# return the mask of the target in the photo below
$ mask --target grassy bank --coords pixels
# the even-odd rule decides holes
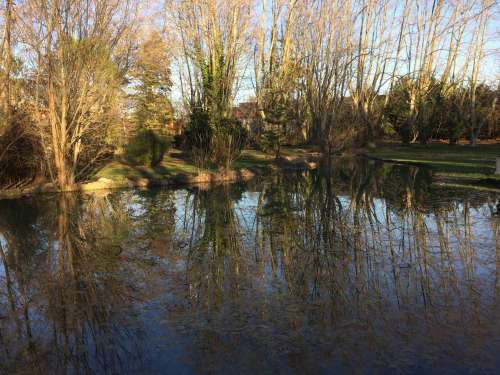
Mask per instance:
[[[142,179],[159,180],[177,175],[192,176],[197,176],[201,174],[214,174],[219,172],[214,168],[198,169],[187,156],[178,150],[173,150],[166,155],[162,163],[154,168],[147,166],[134,165],[121,161],[113,161],[107,164],[94,175],[93,179],[105,178],[117,181],[134,181]],[[235,162],[234,169],[235,171],[254,168],[264,168],[276,165],[276,161],[274,157],[261,151],[251,149],[243,150],[241,157]],[[305,148],[290,148],[283,149],[282,154],[284,158],[292,163],[307,159],[310,154],[310,150]]]
[[[387,161],[425,166],[432,168],[433,174],[438,181],[447,182],[458,184],[475,185],[486,187],[500,188],[500,176],[494,174],[495,170],[495,158],[500,156],[500,144],[486,144],[473,147],[466,145],[458,145],[452,146],[444,144],[431,144],[427,146],[416,145],[406,146],[391,144],[387,144],[365,152],[367,156]]]
[[[257,150],[244,150],[241,156],[235,164],[233,170],[223,171],[212,168],[200,169],[194,165],[187,155],[177,150],[171,150],[160,164],[154,168],[149,166],[135,165],[122,160],[116,160],[110,161],[92,175],[87,182],[68,187],[65,191],[92,191],[96,190],[132,187],[171,186],[228,182],[249,179],[258,174],[265,173],[272,169],[287,168],[314,168],[314,164],[307,161],[318,156],[312,156],[310,149],[302,148],[283,148],[282,159],[277,161],[273,156]],[[19,189],[13,189],[0,191],[0,198],[13,198],[40,193],[52,193],[61,191],[51,183],[46,183]]]
[[[69,187],[67,191],[91,191],[95,190],[131,187],[145,187],[157,185],[177,186],[182,185],[216,183],[249,179],[258,174],[262,174],[274,169],[315,168],[315,161],[320,155],[314,153],[312,148],[296,148],[288,147],[282,149],[282,158],[277,161],[273,156],[257,150],[248,149],[243,152],[231,171],[220,171],[214,168],[200,169],[195,166],[188,156],[177,150],[171,150],[166,156],[161,164],[155,167],[135,165],[119,160],[110,161],[100,169],[85,183]],[[386,144],[365,152],[365,156],[391,162],[417,165],[431,168],[436,182],[454,186],[465,186],[492,189],[500,189],[500,176],[495,175],[495,158],[500,155],[500,144],[479,145],[475,148],[461,145],[453,146],[440,144],[403,146],[395,144]],[[44,184],[17,190],[0,191],[0,198],[14,198],[26,195],[59,191],[53,184]]]

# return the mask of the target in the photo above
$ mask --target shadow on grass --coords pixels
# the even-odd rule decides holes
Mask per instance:
[[[188,154],[179,150],[173,149],[165,155],[165,157],[161,163],[154,167],[140,165],[132,163],[124,159],[116,160],[110,162],[95,173],[92,177],[93,179],[106,178],[121,181],[129,180],[135,182],[142,179],[157,180],[161,180],[171,176],[180,175],[195,176],[205,172],[212,172],[217,173],[221,171],[214,165],[208,165],[202,169],[195,166]],[[239,170],[239,169],[266,168],[276,162],[273,156],[257,150],[247,149],[242,152],[240,158],[234,163],[234,169]],[[305,155],[306,150],[300,149],[285,149],[286,154],[295,157]]]
[[[180,151],[172,151],[166,155],[161,163],[154,167],[134,163],[122,158],[118,160],[112,161],[96,172],[93,177],[97,179],[100,178],[105,178],[117,180],[125,180],[136,181],[143,179],[160,180],[173,175],[180,174],[194,175],[198,173],[198,169],[194,166],[188,157]]]
[[[453,146],[441,144],[432,144],[427,146],[414,145],[410,146],[383,146],[369,153],[371,155],[387,160],[391,160],[405,163],[432,167],[434,171],[441,174],[460,175],[466,175],[472,178],[490,177],[495,178],[494,174],[495,166],[495,158],[500,156],[500,145],[496,144],[480,145],[474,147],[463,145],[457,145]]]
[[[254,150],[250,150],[242,153],[242,154],[235,164],[235,168],[241,168],[262,167],[266,167],[270,165],[274,162],[274,158],[270,157],[266,154]]]

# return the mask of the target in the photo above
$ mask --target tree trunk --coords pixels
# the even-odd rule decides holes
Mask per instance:
[[[12,20],[13,6],[13,0],[6,0],[4,21],[5,23],[4,29],[4,33],[3,48],[5,72],[4,73],[4,90],[3,94],[4,98],[3,103],[3,107],[5,118],[6,119],[5,123],[8,127],[10,125],[12,112],[11,105],[11,80],[12,58],[11,33]],[[6,129],[0,129],[0,134],[3,133],[1,132]]]
[[[500,175],[500,157],[496,157],[496,169],[495,173],[496,175]]]
[[[477,146],[478,134],[479,132],[474,131],[476,130],[471,130],[470,146],[475,147]]]

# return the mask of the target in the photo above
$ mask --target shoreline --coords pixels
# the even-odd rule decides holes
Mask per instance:
[[[96,180],[77,184],[60,189],[52,183],[45,183],[0,191],[0,200],[7,199],[14,199],[41,194],[50,194],[70,192],[90,193],[94,191],[138,188],[199,186],[204,185],[209,186],[227,183],[234,183],[251,180],[253,178],[278,171],[289,171],[312,170],[317,168],[318,162],[324,155],[315,151],[296,148],[289,148],[286,155],[277,160],[271,156],[256,155],[254,150],[245,150],[246,154],[242,158],[244,163],[237,163],[235,169],[218,171],[210,170],[191,171],[195,167],[182,159],[171,157],[168,162],[172,166],[179,166],[178,170],[162,174],[151,175],[143,174],[140,166],[134,167],[142,173],[135,175],[130,175],[120,170],[118,174],[100,172],[105,171],[106,165],[97,173]],[[500,177],[493,175],[470,176],[466,172],[454,174],[452,170],[436,168],[432,160],[420,160],[416,157],[412,157],[412,149],[405,150],[405,155],[393,156],[383,154],[384,148],[378,151],[360,150],[350,155],[352,157],[359,157],[392,164],[430,168],[433,172],[433,183],[440,186],[456,187],[495,192],[500,192]],[[117,168],[126,167],[117,160],[112,160],[106,166],[110,166],[114,163],[118,163]]]
[[[302,157],[287,157],[272,161],[265,165],[256,164],[244,168],[216,171],[205,170],[201,171],[196,174],[182,173],[177,173],[157,178],[142,177],[133,179],[124,177],[116,178],[100,177],[96,180],[69,186],[64,189],[60,189],[54,183],[45,183],[21,188],[9,189],[0,191],[0,200],[7,199],[16,199],[41,194],[45,194],[68,193],[72,192],[89,193],[101,190],[112,190],[134,188],[177,187],[203,185],[215,185],[227,183],[234,183],[248,181],[255,177],[281,170],[283,171],[304,170],[311,170],[317,168],[317,162],[322,155],[311,155],[306,158]]]
[[[466,172],[461,175],[453,175],[452,171],[447,172],[436,170],[432,163],[418,160],[404,160],[400,158],[381,157],[369,153],[369,152],[364,151],[357,154],[359,156],[371,160],[400,165],[412,166],[430,169],[433,173],[433,183],[441,186],[458,187],[463,188],[478,189],[486,191],[500,192],[500,177],[494,174],[478,177],[468,176]]]

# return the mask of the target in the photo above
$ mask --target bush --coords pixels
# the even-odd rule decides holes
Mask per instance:
[[[229,169],[240,155],[246,143],[247,137],[247,130],[242,126],[240,121],[229,119],[222,119],[219,125],[213,133],[211,145],[212,151],[211,160],[219,167]]]
[[[201,109],[196,108],[190,115],[188,126],[186,131],[184,134],[183,146],[189,151],[193,162],[198,168],[205,168],[210,160],[212,130],[210,126],[208,114]]]
[[[165,154],[167,152],[169,145],[169,139],[164,135],[160,135],[152,130],[148,129],[139,131],[129,142],[125,151],[125,157],[129,162],[133,164],[156,166],[162,162]]]
[[[184,133],[180,133],[182,134],[178,134],[174,135],[172,142],[173,147],[174,147],[178,149],[184,149],[186,146],[186,137]]]
[[[203,149],[207,150],[210,148],[210,144],[212,135],[212,130],[211,125],[209,119],[208,113],[200,109],[195,109],[190,115],[189,121],[187,129],[185,133],[185,141],[187,149]]]
[[[396,84],[389,93],[389,98],[384,115],[390,126],[391,130],[397,133],[404,144],[410,144],[413,137],[414,130],[411,122],[410,93],[413,82],[407,78],[401,78]]]
[[[0,188],[4,189],[19,186],[31,182],[37,177],[42,178],[46,177],[46,166],[44,162],[44,155],[38,134],[31,131],[32,125],[28,116],[23,112],[14,109],[11,124],[7,124],[1,119],[6,128],[0,135]]]
[[[214,163],[217,167],[222,168],[229,169],[240,154],[246,143],[247,137],[247,132],[243,127],[239,121],[227,118],[221,118],[215,121],[211,121],[209,114],[201,109],[195,109],[191,114],[189,123],[185,135],[185,144],[190,153],[194,163],[197,167],[202,168],[206,167],[209,162]]]
[[[271,153],[277,156],[279,156],[280,146],[280,135],[278,132],[271,130],[267,130],[262,133],[261,142],[261,146],[264,152],[269,153]]]

